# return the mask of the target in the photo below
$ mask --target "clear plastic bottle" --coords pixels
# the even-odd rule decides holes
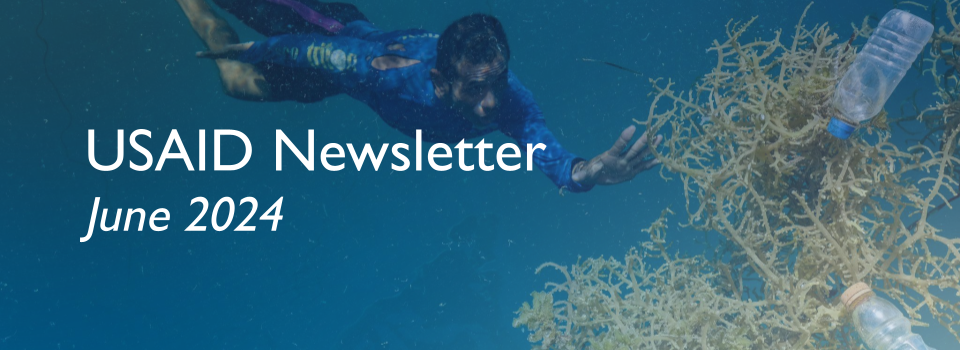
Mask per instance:
[[[846,308],[850,311],[854,327],[867,347],[873,350],[935,350],[934,348],[927,346],[919,335],[912,333],[910,321],[892,304],[888,301],[875,295],[869,286],[863,283],[857,283],[850,287],[840,297]]]
[[[834,102],[841,115],[831,119],[828,129],[833,135],[846,140],[860,123],[877,115],[883,106],[930,38],[934,28],[929,22],[907,12],[895,9],[887,13],[881,20],[878,26],[841,80],[836,89]]]

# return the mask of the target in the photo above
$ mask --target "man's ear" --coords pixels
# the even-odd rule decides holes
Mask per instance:
[[[430,69],[430,76],[433,83],[435,89],[435,93],[438,97],[442,97],[446,95],[449,91],[449,85],[440,72],[435,68]]]

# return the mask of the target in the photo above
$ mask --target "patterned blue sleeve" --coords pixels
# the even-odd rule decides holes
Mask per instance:
[[[315,45],[319,35],[311,35],[286,35],[271,37],[263,41],[256,42],[236,59],[246,63],[254,64],[264,62],[272,63],[284,66],[302,68],[314,67],[314,63],[310,54],[314,50],[310,47]]]
[[[237,60],[253,64],[265,62],[296,68],[313,68],[330,73],[351,73],[363,68],[358,62],[374,50],[375,45],[362,39],[340,36],[326,36],[318,34],[303,34],[301,35],[284,35],[271,37],[266,40],[257,42],[238,56]]]
[[[501,98],[501,131],[519,142],[522,149],[526,149],[526,144],[533,144],[542,143],[547,146],[545,150],[536,150],[533,154],[535,164],[559,187],[575,192],[584,192],[590,190],[593,186],[582,185],[572,180],[571,176],[573,166],[584,159],[580,158],[564,149],[553,134],[547,127],[541,110],[534,100],[532,93],[523,86],[511,71],[508,76],[508,89]]]

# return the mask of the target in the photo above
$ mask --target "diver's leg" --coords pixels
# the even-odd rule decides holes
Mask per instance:
[[[247,26],[266,36],[275,36],[287,34],[295,34],[318,33],[325,35],[333,35],[323,28],[307,21],[292,8],[266,0],[211,0],[220,8],[233,15]],[[367,19],[354,5],[336,2],[323,2],[315,0],[294,0],[325,16],[333,19],[345,25],[354,21]]]
[[[299,34],[324,31],[322,29],[306,21],[293,10],[285,6],[270,2],[266,0],[212,0],[217,6],[234,16],[248,27],[265,36],[275,36],[287,34]]]
[[[336,2],[322,2],[314,0],[302,0],[303,3],[323,14],[338,21],[345,26],[337,35],[351,37],[368,40],[375,40],[373,36],[383,32],[371,24],[365,15],[355,6],[351,4]]]
[[[360,20],[370,22],[360,10],[356,6],[347,3],[333,2],[322,2],[314,0],[301,0],[301,2],[309,6],[317,11],[346,25],[351,22]]]
[[[275,100],[270,94],[270,88],[262,73],[252,65],[236,61],[224,59],[217,59],[216,64],[218,68],[224,90],[229,96],[244,100],[254,101]],[[225,20],[214,13],[205,0],[176,0],[189,20],[191,25],[208,49],[213,50],[219,49],[226,45],[239,42],[237,34],[228,24]]]

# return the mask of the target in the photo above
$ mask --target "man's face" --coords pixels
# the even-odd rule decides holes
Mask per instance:
[[[449,80],[450,84],[449,98],[454,108],[458,109],[465,118],[478,127],[483,127],[495,121],[499,102],[498,97],[507,85],[507,78],[506,65],[502,58],[490,63],[474,64],[462,59],[457,65],[458,75]]]

